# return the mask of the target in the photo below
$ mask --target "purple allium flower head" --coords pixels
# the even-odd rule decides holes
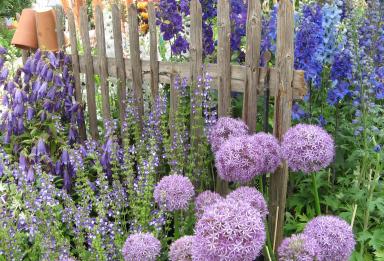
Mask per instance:
[[[123,247],[122,251],[125,261],[155,261],[158,256],[159,256],[161,248],[161,244],[159,240],[149,233],[136,233],[138,234],[133,234],[128,237]]]
[[[319,261],[347,261],[351,255],[354,250],[356,242],[355,241],[353,232],[350,226],[347,222],[340,218],[335,216],[320,216],[311,220],[305,227],[304,234],[310,237],[315,239],[320,247],[322,259]]]
[[[184,236],[172,243],[170,247],[169,255],[169,259],[172,261],[192,261],[192,250],[191,250],[194,237],[195,236]]]
[[[284,239],[279,248],[278,251],[279,260],[282,261],[297,261],[295,260],[305,261],[322,260],[321,251],[317,242],[315,239],[304,234],[300,234],[296,235],[292,235],[291,237]]]
[[[190,201],[195,194],[193,185],[190,180],[186,177],[179,175],[171,175],[163,178],[161,180],[156,186],[154,190],[154,196],[155,200],[163,210],[168,211],[174,211],[183,209],[187,209]]]
[[[220,148],[229,138],[233,137],[237,137],[247,135],[249,131],[247,125],[243,121],[227,117],[221,117],[214,126],[210,129],[209,134],[209,139],[213,152],[217,152]]]
[[[224,180],[234,182],[248,182],[258,175],[262,174],[264,169],[264,157],[260,150],[260,146],[251,141],[251,136],[242,136],[240,137],[233,137],[223,144],[219,151],[215,155],[215,163],[219,176]]]
[[[226,197],[228,200],[243,201],[250,204],[253,207],[258,210],[263,218],[267,218],[266,217],[268,213],[268,207],[266,202],[262,194],[256,188],[248,187],[244,186],[239,188],[232,192]]]
[[[327,167],[333,160],[335,153],[335,147],[333,138],[325,130],[318,126],[303,124],[299,124],[294,127],[290,128],[284,136],[282,143],[282,148],[283,158],[287,160],[290,168],[294,171],[300,171],[307,173],[315,172]]]
[[[240,261],[252,261],[259,255],[264,245],[266,237],[265,229],[263,219],[259,212],[249,204],[242,201],[223,200],[215,204],[206,210],[202,217],[197,223],[195,229],[195,237],[192,246],[192,260],[210,261],[223,260]]]
[[[223,199],[218,193],[210,191],[204,191],[197,196],[195,200],[195,206],[196,214],[197,218],[201,218],[206,208],[209,207],[214,204]]]
[[[281,148],[278,141],[273,135],[261,132],[257,134],[253,135],[249,138],[250,142],[254,143],[256,147],[258,145],[263,158],[263,168],[262,172],[265,173],[273,173],[278,167],[281,163]]]

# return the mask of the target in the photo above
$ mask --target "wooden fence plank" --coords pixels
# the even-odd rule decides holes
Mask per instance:
[[[65,47],[64,27],[65,17],[64,19],[64,14],[63,10],[61,6],[57,6],[59,7],[55,7],[56,28],[57,40],[59,49],[64,49]]]
[[[97,40],[98,60],[98,64],[100,72],[100,85],[102,100],[102,109],[103,119],[108,122],[111,118],[110,107],[109,95],[108,76],[108,63],[106,55],[106,47],[105,38],[104,23],[102,10],[100,5],[95,5],[95,16],[96,36]]]
[[[135,4],[131,4],[129,7],[128,17],[129,21],[128,20],[129,26],[129,33],[130,51],[132,70],[132,81],[134,94],[134,98],[140,119],[141,124],[144,113],[143,90],[142,87],[143,80],[142,71],[142,66],[140,58],[140,50],[139,37],[137,11]]]
[[[190,57],[191,92],[191,119],[190,124],[191,134],[191,138],[194,138],[192,146],[197,147],[200,141],[203,134],[203,121],[202,112],[200,108],[202,107],[202,86],[199,87],[198,78],[203,76],[203,61],[202,22],[202,8],[199,0],[191,0],[190,5],[190,14],[191,18],[190,31]],[[198,152],[196,149],[195,151],[197,154]]]
[[[245,60],[246,68],[246,81],[244,93],[243,110],[243,118],[246,123],[251,131],[256,131],[257,117],[257,96],[259,81],[259,65],[260,55],[261,33],[262,24],[261,23],[261,16],[262,14],[260,0],[248,0],[247,25],[247,29],[246,27],[247,35],[246,56]]]
[[[82,99],[81,83],[80,76],[80,65],[77,47],[77,41],[75,21],[74,16],[72,11],[69,11],[67,15],[68,17],[68,23],[70,35],[71,52],[72,64],[72,68],[73,74],[75,81],[75,97],[77,102],[83,107],[84,107],[84,105]],[[86,139],[86,131],[85,127],[84,118],[79,124],[79,133],[81,141],[85,141]]]
[[[122,40],[121,21],[121,17],[119,9],[117,4],[112,4],[112,15],[113,31],[114,45],[116,65],[116,73],[119,81],[118,83],[118,87],[117,91],[119,99],[118,101],[119,109],[119,117],[121,125],[125,121],[126,105],[127,93],[126,78],[124,58],[123,53]]]
[[[292,85],[293,79],[294,53],[294,13],[293,6],[290,0],[280,0],[279,5],[277,28],[277,43],[276,62],[279,72],[279,77],[277,93],[275,97],[275,118],[274,135],[280,140],[291,125],[291,115],[293,95]],[[270,177],[270,202],[269,206],[270,210],[269,223],[271,227],[272,235],[276,235],[273,241],[275,246],[279,246],[283,238],[283,229],[285,212],[288,177],[288,166],[286,162],[283,162],[282,166]]]
[[[179,91],[175,86],[176,75],[173,73],[171,73],[170,94],[170,98],[169,105],[170,103],[169,114],[169,125],[170,135],[171,147],[175,144],[175,140],[176,116],[178,108],[179,102]]]
[[[172,70],[176,74],[181,76],[179,77],[188,79],[188,83],[191,83],[190,78],[190,63],[186,62],[180,63],[164,61],[159,61],[159,82],[165,84],[171,84],[170,77]],[[231,91],[236,92],[243,93],[246,79],[246,71],[245,66],[233,64],[231,66],[232,75],[231,82]],[[307,85],[302,77],[303,71],[295,69],[294,74],[293,89],[294,99],[301,99],[307,94]],[[218,73],[217,71],[219,66],[216,64],[204,64],[204,71],[210,75],[213,80],[212,85],[213,88],[218,89]],[[267,83],[269,85],[271,93],[271,97],[275,96],[277,86],[277,70],[274,68],[267,68],[270,78]],[[150,65],[150,61],[143,60],[141,61],[142,67],[143,80],[150,82],[151,78],[150,77],[151,72]],[[116,58],[107,58],[108,62],[108,75],[112,77],[117,77],[116,68]],[[124,58],[126,76],[127,80],[132,80],[131,59]],[[83,74],[85,71],[85,61],[84,56],[80,56],[80,70]],[[100,72],[96,60],[94,60],[94,72],[99,75]],[[258,96],[263,93],[264,89],[258,85]],[[266,70],[266,68],[260,67],[260,71]]]
[[[158,96],[159,80],[159,68],[158,55],[157,36],[156,17],[156,13],[155,6],[153,2],[149,2],[148,6],[149,22],[150,44],[150,65],[151,83],[151,87],[152,97],[154,100]]]
[[[90,132],[92,138],[96,140],[98,139],[97,113],[96,110],[96,99],[94,74],[93,57],[92,57],[89,33],[87,10],[86,6],[82,6],[80,9],[80,29],[81,35],[84,51],[84,55],[86,62],[86,76],[87,98],[87,103],[89,116]]]
[[[218,113],[219,117],[227,116],[231,115],[231,68],[230,63],[231,59],[231,55],[230,38],[231,34],[230,11],[230,5],[229,0],[218,0],[217,10],[218,30],[218,51],[217,56],[218,70]],[[217,176],[217,191],[222,195],[226,195],[228,192],[228,183],[222,180]]]

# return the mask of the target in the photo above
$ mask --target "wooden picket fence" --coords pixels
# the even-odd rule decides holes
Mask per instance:
[[[66,18],[70,34],[71,52],[76,88],[76,99],[83,104],[80,75],[85,73],[87,98],[86,103],[89,116],[88,132],[93,139],[98,139],[99,135],[97,126],[95,74],[100,76],[100,90],[102,98],[102,116],[104,121],[112,118],[109,101],[108,77],[112,76],[118,78],[118,101],[120,120],[124,119],[127,91],[127,80],[132,82],[134,99],[140,116],[143,116],[143,81],[150,82],[152,97],[156,97],[158,93],[159,83],[171,84],[170,113],[174,113],[174,106],[177,94],[173,87],[173,79],[178,75],[188,80],[192,89],[190,97],[196,101],[193,89],[198,87],[197,82],[199,76],[206,72],[214,79],[214,86],[218,91],[218,116],[229,116],[231,112],[231,92],[244,92],[243,118],[252,131],[256,130],[258,95],[269,95],[275,97],[274,133],[279,140],[291,124],[291,109],[293,99],[302,99],[307,92],[303,71],[293,70],[294,52],[294,31],[293,8],[291,0],[280,0],[278,16],[277,39],[276,68],[260,67],[261,19],[262,14],[260,0],[248,0],[247,39],[245,65],[231,65],[230,31],[230,0],[218,0],[218,18],[217,64],[203,64],[202,21],[202,10],[199,0],[191,0],[190,5],[191,16],[190,29],[190,60],[183,62],[158,61],[158,30],[156,26],[156,4],[152,2],[148,4],[150,44],[150,60],[141,60],[140,53],[138,21],[137,17],[138,11],[133,3],[128,9],[130,57],[124,57],[122,43],[121,13],[117,5],[112,5],[112,15],[115,58],[106,57],[105,32],[103,14],[100,7],[95,8],[95,21],[98,56],[93,56],[89,34],[89,21],[87,16],[86,7],[82,7],[80,13],[80,37],[78,37],[73,14],[69,11],[66,16],[60,8],[56,11],[58,43],[64,49],[64,22]],[[282,240],[288,173],[287,166],[285,162],[270,178],[270,231],[272,231],[274,249]],[[80,55],[77,48],[78,38],[83,45],[83,54]],[[86,128],[84,124],[81,128],[81,138],[85,138]],[[226,182],[220,182],[220,190],[225,191]],[[270,60],[267,55],[261,59]]]

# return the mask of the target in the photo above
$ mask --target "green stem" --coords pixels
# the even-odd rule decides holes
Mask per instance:
[[[312,177],[313,191],[315,202],[315,207],[317,216],[320,216],[321,214],[320,202],[319,198],[318,189],[316,178],[316,174],[314,173],[313,172]]]
[[[180,238],[180,211],[175,211],[174,214],[174,238],[175,240],[179,238]]]

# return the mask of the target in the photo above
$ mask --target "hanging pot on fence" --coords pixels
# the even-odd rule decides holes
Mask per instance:
[[[36,29],[36,22],[35,11],[32,9],[28,8],[23,10],[19,20],[17,28],[11,42],[14,45],[18,48],[25,49],[37,49],[38,47],[38,43]]]
[[[58,42],[57,37],[56,30],[55,11],[51,8],[36,10],[36,23],[38,43],[39,48],[43,50],[50,51],[58,51]]]

